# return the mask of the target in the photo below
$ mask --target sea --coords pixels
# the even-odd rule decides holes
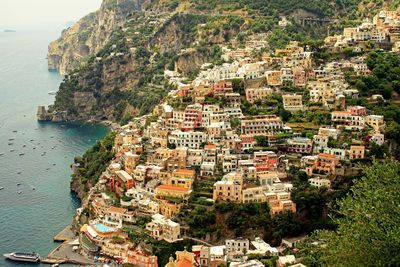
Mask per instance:
[[[0,32],[0,154],[0,192],[0,266],[43,266],[36,264],[20,263],[12,262],[3,258],[2,254],[15,251],[22,252],[38,252],[43,258],[60,244],[53,242],[53,237],[71,223],[76,210],[80,205],[79,201],[70,191],[69,186],[71,178],[71,165],[75,156],[81,155],[98,140],[107,134],[108,130],[105,126],[97,124],[81,123],[64,123],[38,122],[36,117],[38,105],[48,105],[53,103],[55,96],[47,93],[51,91],[57,91],[62,78],[57,71],[47,71],[47,47],[49,43],[59,37],[64,25],[43,25],[31,26],[16,26],[12,28],[15,32]]]

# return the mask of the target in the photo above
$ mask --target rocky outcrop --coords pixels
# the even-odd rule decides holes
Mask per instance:
[[[183,54],[179,57],[175,63],[174,69],[180,73],[187,74],[187,73],[195,70],[202,66],[204,63],[208,62],[210,54],[209,55],[208,51],[204,52],[200,52],[196,50],[193,50]]]
[[[48,48],[48,69],[53,70],[58,70],[61,75],[65,75],[82,64],[89,55],[93,55],[100,51],[113,35],[126,21],[130,13],[140,10],[142,4],[145,0],[104,0],[100,9],[86,16],[80,20],[74,25],[63,31],[61,37],[57,40],[51,43]]]

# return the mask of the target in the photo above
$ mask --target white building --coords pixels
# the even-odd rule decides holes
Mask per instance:
[[[331,181],[328,179],[315,178],[311,178],[308,180],[310,184],[318,188],[323,187],[327,187],[329,189],[331,185]]]
[[[176,145],[176,147],[185,147],[198,149],[203,142],[204,144],[207,140],[207,134],[202,132],[183,132],[179,130],[176,130],[171,132],[171,133],[168,137],[168,142]]]
[[[226,253],[235,252],[239,252],[244,253],[248,251],[249,249],[249,240],[245,239],[227,239],[226,241],[225,239]]]

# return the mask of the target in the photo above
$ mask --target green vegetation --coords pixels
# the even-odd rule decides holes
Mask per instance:
[[[75,163],[80,163],[79,171],[79,175],[82,184],[86,184],[87,189],[91,185],[96,184],[100,176],[105,170],[108,162],[112,159],[114,155],[112,151],[113,144],[116,133],[113,132],[108,134],[102,139],[96,143],[93,147],[86,151],[82,158],[75,158]]]
[[[391,99],[393,91],[400,94],[400,60],[397,54],[372,52],[368,54],[367,62],[368,68],[372,71],[373,75],[367,76],[360,76],[353,78],[348,75],[347,79],[349,83],[359,90],[361,96],[369,96],[373,94],[380,94],[386,99]]]
[[[158,260],[158,265],[160,266],[164,266],[169,262],[169,258],[170,256],[175,254],[176,251],[183,251],[185,248],[187,251],[191,251],[192,246],[195,245],[194,241],[186,239],[182,241],[173,243],[169,243],[165,241],[161,241],[151,240],[152,248],[153,246],[153,254],[157,256]]]
[[[400,224],[400,212],[398,208],[400,204],[400,194],[398,189],[400,185],[400,163],[387,160],[383,162],[374,161],[373,165],[364,169],[365,177],[355,181],[350,193],[344,199],[337,201],[337,207],[331,217],[338,228],[334,231],[319,231],[312,237],[326,246],[320,246],[303,245],[301,252],[304,257],[304,263],[309,266],[397,266],[400,262],[400,256],[396,253],[400,248],[400,234],[399,230]]]

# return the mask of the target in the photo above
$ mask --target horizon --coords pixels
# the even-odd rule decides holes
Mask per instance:
[[[79,0],[38,0],[34,1],[28,0],[0,0],[0,28],[7,29],[13,27],[46,25],[65,24],[68,22],[76,22],[84,16],[97,10],[101,7],[102,0],[87,0],[83,1]]]

